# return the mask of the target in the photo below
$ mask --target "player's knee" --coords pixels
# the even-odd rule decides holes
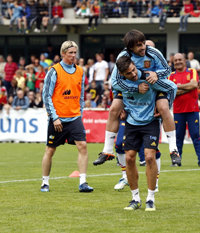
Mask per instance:
[[[109,110],[109,114],[113,117],[117,117],[118,118],[122,110],[121,106],[117,105],[111,105],[110,109]]]
[[[152,154],[146,154],[145,156],[146,164],[147,164],[151,165],[154,161],[155,160],[155,156],[152,156]]]
[[[163,104],[159,104],[156,106],[158,111],[161,115],[161,116],[166,115],[169,111],[169,104],[165,102],[161,103]]]

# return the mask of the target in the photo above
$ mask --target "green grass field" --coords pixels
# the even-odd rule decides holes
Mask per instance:
[[[123,209],[131,199],[131,193],[128,186],[122,192],[114,191],[113,187],[118,181],[121,176],[120,169],[116,164],[116,161],[109,161],[102,165],[96,167],[92,165],[92,161],[97,158],[97,154],[103,149],[103,144],[88,144],[89,157],[88,176],[87,180],[89,184],[95,188],[94,193],[79,193],[78,190],[79,179],[67,177],[75,170],[77,170],[77,152],[76,147],[66,145],[58,148],[53,161],[51,177],[56,179],[50,180],[50,193],[40,193],[41,177],[41,161],[43,156],[45,144],[21,144],[1,143],[0,176],[0,233],[13,232],[17,233],[48,232],[59,232],[100,233],[155,232],[166,232],[173,233],[175,232],[186,233],[200,232],[200,169],[197,165],[197,159],[192,145],[184,145],[184,152],[183,156],[182,167],[170,167],[171,161],[169,157],[167,144],[161,144],[160,149],[162,153],[162,164],[161,173],[159,181],[159,193],[156,193],[156,206],[157,210],[154,212],[144,212],[147,190],[145,171],[145,167],[139,167],[140,176],[139,181],[140,193],[143,204],[141,209],[136,211],[125,211]]]

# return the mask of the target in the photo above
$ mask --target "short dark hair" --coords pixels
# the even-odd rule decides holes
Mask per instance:
[[[128,70],[129,67],[131,63],[135,64],[134,63],[129,56],[124,56],[120,57],[116,62],[116,65],[120,73],[124,73],[127,69]]]
[[[145,35],[142,32],[135,29],[132,30],[126,33],[123,39],[124,44],[127,49],[129,50],[135,46],[138,42],[141,42],[146,41]]]

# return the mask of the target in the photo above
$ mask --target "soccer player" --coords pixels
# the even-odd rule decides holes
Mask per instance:
[[[146,81],[138,79],[138,72],[133,62],[129,56],[122,56],[117,60],[116,64],[119,71],[119,75],[128,83],[130,82],[134,82],[138,85],[139,83],[144,82],[149,86],[149,90],[145,93],[141,94],[137,92],[128,92],[115,82],[115,77],[111,76],[111,80],[112,86],[115,90],[122,92],[125,109],[127,113],[124,136],[124,148],[126,155],[126,169],[128,181],[131,191],[132,195],[132,199],[129,206],[124,208],[127,210],[135,210],[141,208],[141,202],[139,193],[138,182],[138,173],[136,165],[136,154],[144,143],[144,149],[146,164],[146,172],[148,188],[148,194],[146,200],[146,207],[145,211],[155,211],[155,199],[154,195],[156,186],[157,166],[155,156],[156,158],[156,150],[158,147],[159,140],[160,126],[159,118],[154,118],[154,112],[157,92],[151,87],[155,85],[150,85]]]
[[[119,131],[118,132],[115,147],[116,152],[119,165],[121,167],[122,175],[122,179],[121,177],[119,181],[114,187],[114,189],[119,191],[123,189],[124,189],[124,187],[128,185],[127,177],[126,172],[126,163],[125,152],[123,148],[123,141],[125,126],[125,121],[120,121]],[[157,192],[159,191],[158,186],[159,175],[160,175],[161,162],[160,158],[161,154],[159,150],[157,150],[156,153],[156,161],[158,169],[155,192]],[[144,146],[142,145],[138,153],[140,160],[140,166],[144,166],[146,165],[144,153]]]
[[[49,118],[48,127],[47,144],[42,163],[42,171],[43,179],[41,189],[42,192],[49,192],[49,176],[52,162],[52,158],[58,146],[68,141],[68,144],[75,144],[78,150],[78,164],[80,175],[80,179],[79,192],[92,192],[93,188],[86,183],[86,173],[88,161],[88,156],[85,131],[81,117],[84,104],[84,79],[85,79],[82,68],[74,64],[76,58],[78,47],[74,41],[64,41],[61,46],[60,53],[62,57],[62,61],[53,66],[48,72],[45,78],[43,93],[43,99]]]
[[[172,81],[176,84],[178,88],[175,100],[174,101],[173,107],[174,119],[176,127],[176,136],[177,144],[180,155],[182,155],[182,150],[184,139],[186,128],[186,122],[188,125],[188,127],[198,159],[198,165],[200,168],[200,146],[199,123],[199,117],[198,94],[198,90],[197,92],[199,79],[196,69],[186,67],[186,61],[182,53],[177,53],[174,57],[175,72],[172,73],[169,78]]]
[[[181,161],[176,144],[175,125],[172,116],[168,108],[171,107],[176,94],[176,87],[173,82],[169,82],[167,78],[170,74],[171,70],[163,56],[160,51],[155,48],[150,46],[146,46],[145,41],[145,37],[143,33],[137,30],[133,30],[125,34],[124,42],[126,49],[121,52],[118,57],[124,56],[130,56],[139,71],[138,76],[144,75],[142,76],[148,75],[147,82],[150,84],[158,84],[153,88],[157,88],[156,108],[158,112],[155,116],[161,115],[164,129],[168,138],[170,154],[172,162],[172,164],[180,165]],[[123,108],[123,103],[121,99],[114,99],[109,111],[109,116],[106,127],[105,142],[103,150],[104,151],[99,154],[99,158],[92,163],[95,165],[103,164],[106,160],[110,160],[114,158],[113,152],[113,148],[114,140],[118,130],[119,124],[119,117],[120,113]],[[116,81],[120,86],[124,88],[128,91],[143,93],[147,92],[149,87],[146,83],[141,83],[138,85],[132,84],[131,80],[127,86],[123,81],[118,74],[116,65],[112,73],[116,75]]]

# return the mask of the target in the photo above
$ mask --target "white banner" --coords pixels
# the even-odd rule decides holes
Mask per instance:
[[[18,111],[11,109],[8,116],[5,111],[0,111],[0,141],[11,141],[20,142],[18,141],[27,142],[46,142],[47,134],[47,121],[48,117],[45,109],[33,109],[29,108],[28,110],[20,110]],[[166,135],[162,126],[161,128],[160,143],[168,143]],[[187,128],[184,143],[189,144],[187,143],[192,143],[189,133]],[[89,113],[89,116],[85,113],[84,116],[83,122],[87,122],[87,118],[94,115],[90,111],[84,110]],[[86,133],[88,129],[88,125],[84,124],[86,131]],[[96,126],[102,131],[106,127],[100,127]],[[100,132],[104,138],[105,133],[105,129],[104,132]],[[101,114],[99,110],[97,114]],[[105,141],[103,137],[102,142]],[[102,113],[102,119],[103,115],[104,111]],[[106,125],[106,120],[104,124]],[[97,116],[100,118],[101,116]]]
[[[29,108],[28,110],[20,110],[18,111],[11,109],[9,114],[8,116],[4,110],[0,114],[0,141],[14,141],[19,142],[17,141],[30,142],[46,142],[47,132],[47,114],[45,109],[33,109]]]

